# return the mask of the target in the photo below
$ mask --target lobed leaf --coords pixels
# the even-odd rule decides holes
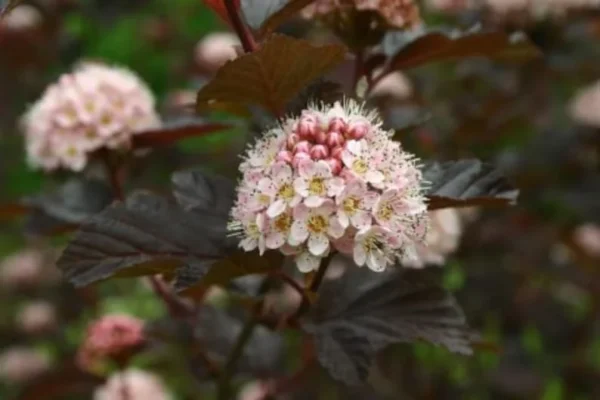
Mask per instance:
[[[213,80],[199,90],[196,104],[200,108],[213,102],[252,104],[262,105],[276,115],[280,115],[283,111],[286,104],[305,86],[334,66],[342,62],[346,51],[344,47],[338,44],[319,46],[315,46],[305,40],[293,38],[278,34],[270,37],[257,52],[245,54],[223,66],[217,73]]]
[[[519,193],[497,169],[493,166],[474,159],[441,163],[433,162],[425,165],[422,170],[424,179],[430,184],[427,193],[429,200],[428,210],[452,207],[485,206],[506,206],[515,204]]]
[[[224,257],[228,248],[234,245],[231,239],[227,238],[226,219],[221,215],[206,212],[201,214],[191,214],[161,198],[149,194],[138,192],[129,197],[126,202],[113,205],[84,223],[73,240],[69,244],[58,261],[58,266],[72,283],[78,286],[85,285],[120,274],[130,276],[172,271],[174,266],[181,263],[206,265],[208,261],[215,261]]]
[[[303,328],[314,336],[318,361],[328,370],[332,377],[349,385],[364,384],[368,377],[373,358],[379,351],[392,344],[413,342],[421,340],[446,347],[450,351],[463,354],[471,354],[470,339],[471,335],[462,312],[452,296],[438,284],[431,273],[425,270],[404,270],[399,268],[376,274],[365,268],[358,268],[350,260],[338,257],[347,267],[345,274],[339,279],[324,282],[319,292],[319,297],[313,309],[310,321]]]
[[[167,146],[183,139],[207,135],[219,131],[230,129],[231,125],[215,123],[208,123],[194,119],[185,119],[183,120],[175,121],[165,125],[160,128],[145,131],[137,133],[133,138],[133,146],[136,148],[150,148]]]
[[[434,32],[422,31],[423,32],[402,36],[395,40],[395,44],[388,44],[387,48],[399,48],[390,59],[390,70],[405,70],[417,67],[428,63],[444,61],[469,57],[481,57],[530,59],[540,55],[540,51],[527,39],[518,35],[512,35],[502,32],[492,32],[470,31],[458,34],[454,32],[448,33],[438,31]],[[394,40],[388,38],[388,42]]]
[[[43,212],[43,213],[60,221],[68,223],[79,223],[101,211],[112,202],[113,198],[112,190],[105,182],[98,180],[76,177],[69,180],[53,192],[45,194],[40,194],[23,199],[23,205]]]

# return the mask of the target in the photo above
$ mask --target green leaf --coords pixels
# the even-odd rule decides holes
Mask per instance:
[[[519,193],[497,169],[491,165],[473,159],[441,163],[433,162],[425,164],[422,170],[424,179],[430,185],[426,193],[429,200],[428,209],[432,210],[453,207],[484,206],[501,206],[514,205]]]
[[[246,54],[224,65],[217,73],[213,80],[199,90],[197,104],[199,110],[213,103],[254,104],[262,105],[276,115],[280,115],[287,103],[307,85],[330,69],[344,60],[346,52],[344,47],[336,44],[320,46],[316,46],[305,40],[296,39],[282,35],[273,35],[255,52]]]

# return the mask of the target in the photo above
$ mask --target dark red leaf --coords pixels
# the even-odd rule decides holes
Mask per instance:
[[[139,133],[133,137],[133,146],[137,148],[149,148],[166,146],[183,139],[202,136],[219,131],[230,129],[231,125],[216,123],[203,123],[184,121],[171,124],[158,129],[150,130]]]

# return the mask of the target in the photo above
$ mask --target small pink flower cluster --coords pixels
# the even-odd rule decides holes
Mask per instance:
[[[579,123],[593,127],[600,128],[600,80],[580,90],[572,101],[570,107],[570,111],[571,117]]]
[[[374,11],[379,13],[389,25],[398,28],[409,28],[414,26],[421,22],[419,9],[417,4],[412,0],[317,0],[304,9],[302,13],[303,17],[310,19],[347,8],[353,8],[359,11]]]
[[[243,177],[239,185],[237,201],[232,211],[232,220],[228,229],[242,238],[240,245],[248,252],[258,248],[262,254],[266,249],[278,249],[287,255],[295,255],[298,268],[304,272],[313,271],[332,248],[354,257],[354,261],[360,266],[366,265],[374,271],[381,271],[398,260],[415,255],[415,245],[423,241],[427,232],[428,220],[424,198],[421,189],[422,176],[412,155],[403,151],[399,143],[391,140],[390,133],[381,129],[381,122],[375,113],[366,111],[361,105],[351,100],[334,106],[310,107],[300,115],[269,131],[250,149],[240,167]]]
[[[92,371],[98,363],[106,359],[121,360],[128,357],[130,353],[143,344],[144,340],[143,331],[143,321],[130,316],[117,314],[113,314],[104,316],[100,319],[94,322],[88,327],[84,341],[79,350],[77,358],[78,362],[81,367]]]
[[[153,128],[159,125],[159,119],[154,107],[155,103],[152,94],[142,81],[132,72],[123,68],[111,67],[96,63],[87,62],[79,64],[73,72],[61,76],[58,82],[48,87],[41,98],[30,109],[23,118],[23,126],[26,137],[26,146],[29,163],[34,167],[52,170],[62,167],[76,171],[80,171],[86,166],[89,154],[103,148],[113,149],[130,147],[132,135],[142,130]]]
[[[130,369],[123,372],[112,375],[104,385],[96,389],[94,393],[94,400],[168,400],[173,397],[168,393],[162,380],[156,375],[140,370],[134,369]]]
[[[527,16],[534,19],[543,19],[551,17],[559,17],[571,11],[597,8],[600,4],[600,0],[482,0],[478,1],[470,0],[428,0],[429,6],[440,11],[455,11],[471,9],[484,9],[489,11],[497,17],[504,19],[513,18],[519,16]]]

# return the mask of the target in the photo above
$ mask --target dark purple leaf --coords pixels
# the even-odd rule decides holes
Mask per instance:
[[[502,32],[484,32],[477,30],[472,30],[465,32],[458,32],[454,31],[448,32],[423,30],[409,33],[396,33],[385,38],[384,48],[389,52],[396,48],[390,60],[390,69],[406,70],[430,63],[470,57],[483,57],[513,59],[530,59],[540,55],[539,50],[529,41],[524,37],[517,34],[509,34]]]
[[[421,340],[446,347],[450,351],[463,354],[471,354],[470,339],[471,335],[462,312],[452,296],[437,283],[430,271],[394,269],[381,273],[375,273],[365,268],[359,268],[350,260],[340,257],[333,262],[342,261],[347,264],[345,274],[338,280],[324,281],[310,319],[303,328],[314,336],[318,360],[334,378],[350,385],[360,385],[367,379],[373,358],[379,351],[392,344],[399,343],[409,343]]]
[[[85,222],[64,251],[58,263],[68,279],[77,286],[85,285],[117,275],[136,276],[172,271],[177,264],[192,264],[207,265],[207,261],[215,261],[224,257],[227,249],[235,246],[235,241],[227,237],[226,219],[221,215],[207,211],[201,214],[187,212],[178,206],[156,196],[144,193],[136,193],[127,199],[126,203],[115,204]]]
[[[23,199],[22,204],[33,209],[36,209],[57,220],[66,223],[77,224],[94,215],[101,211],[113,201],[113,195],[111,189],[105,182],[98,180],[94,180],[82,178],[72,178],[53,192],[40,194]]]
[[[224,177],[209,173],[200,169],[191,169],[193,170],[180,171],[173,174],[171,179],[173,187],[173,193],[177,201],[184,210],[202,212],[207,210],[220,213],[227,216],[233,204],[235,197],[235,182]]]
[[[423,168],[424,179],[430,184],[427,194],[429,201],[428,209],[432,210],[436,209],[452,207],[483,206],[506,206],[515,204],[519,193],[495,167],[477,160],[471,159],[440,163],[434,162],[426,164]]]
[[[133,146],[137,148],[150,148],[167,146],[183,139],[202,136],[216,132],[231,129],[231,125],[216,123],[208,123],[192,118],[172,122],[160,128],[144,131],[137,134],[133,137]]]

